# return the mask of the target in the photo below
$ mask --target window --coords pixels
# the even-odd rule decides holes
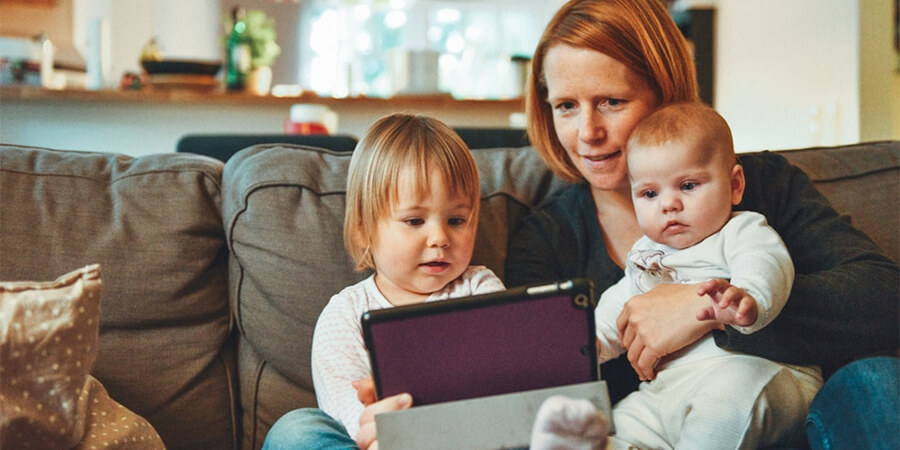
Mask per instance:
[[[450,93],[453,97],[488,99],[511,98],[521,95],[524,70],[545,24],[560,3],[543,0],[522,0],[510,8],[510,1],[417,0],[360,0],[352,2],[336,0],[308,0],[303,3],[300,38],[300,83],[321,95],[338,97],[353,96],[387,97],[405,94]]]

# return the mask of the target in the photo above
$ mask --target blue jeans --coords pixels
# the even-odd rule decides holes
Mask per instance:
[[[893,357],[873,357],[856,361],[840,369],[831,376],[813,400],[806,422],[807,434],[811,450],[845,449],[900,449],[900,359]]]
[[[318,408],[303,408],[291,411],[278,419],[269,431],[262,446],[262,450],[313,449],[358,449],[354,440],[350,437],[342,424]]]

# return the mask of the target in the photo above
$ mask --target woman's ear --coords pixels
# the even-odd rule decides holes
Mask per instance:
[[[742,166],[739,164],[734,164],[731,170],[731,197],[732,205],[738,205],[742,199],[745,187],[745,178]]]

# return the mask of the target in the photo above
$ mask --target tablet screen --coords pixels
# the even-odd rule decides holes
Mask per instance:
[[[362,324],[378,396],[382,398],[404,392],[412,394],[415,406],[594,381],[598,379],[593,308],[596,303],[589,280],[578,279],[544,285],[518,288],[484,295],[371,311],[363,315]]]

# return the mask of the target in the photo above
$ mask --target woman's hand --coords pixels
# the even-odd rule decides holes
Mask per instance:
[[[628,350],[628,359],[642,381],[655,379],[655,369],[661,358],[693,343],[712,330],[722,326],[714,321],[697,321],[697,311],[708,304],[709,299],[698,295],[698,284],[660,284],[648,292],[634,297],[627,301],[617,321],[621,343]]]
[[[375,420],[375,415],[382,413],[406,409],[412,406],[412,397],[407,393],[400,394],[377,401],[376,399],[373,379],[370,377],[365,379],[353,382],[353,386],[357,391],[358,399],[366,406],[360,418],[360,427],[355,438],[357,445],[363,450],[377,450],[378,448]]]

